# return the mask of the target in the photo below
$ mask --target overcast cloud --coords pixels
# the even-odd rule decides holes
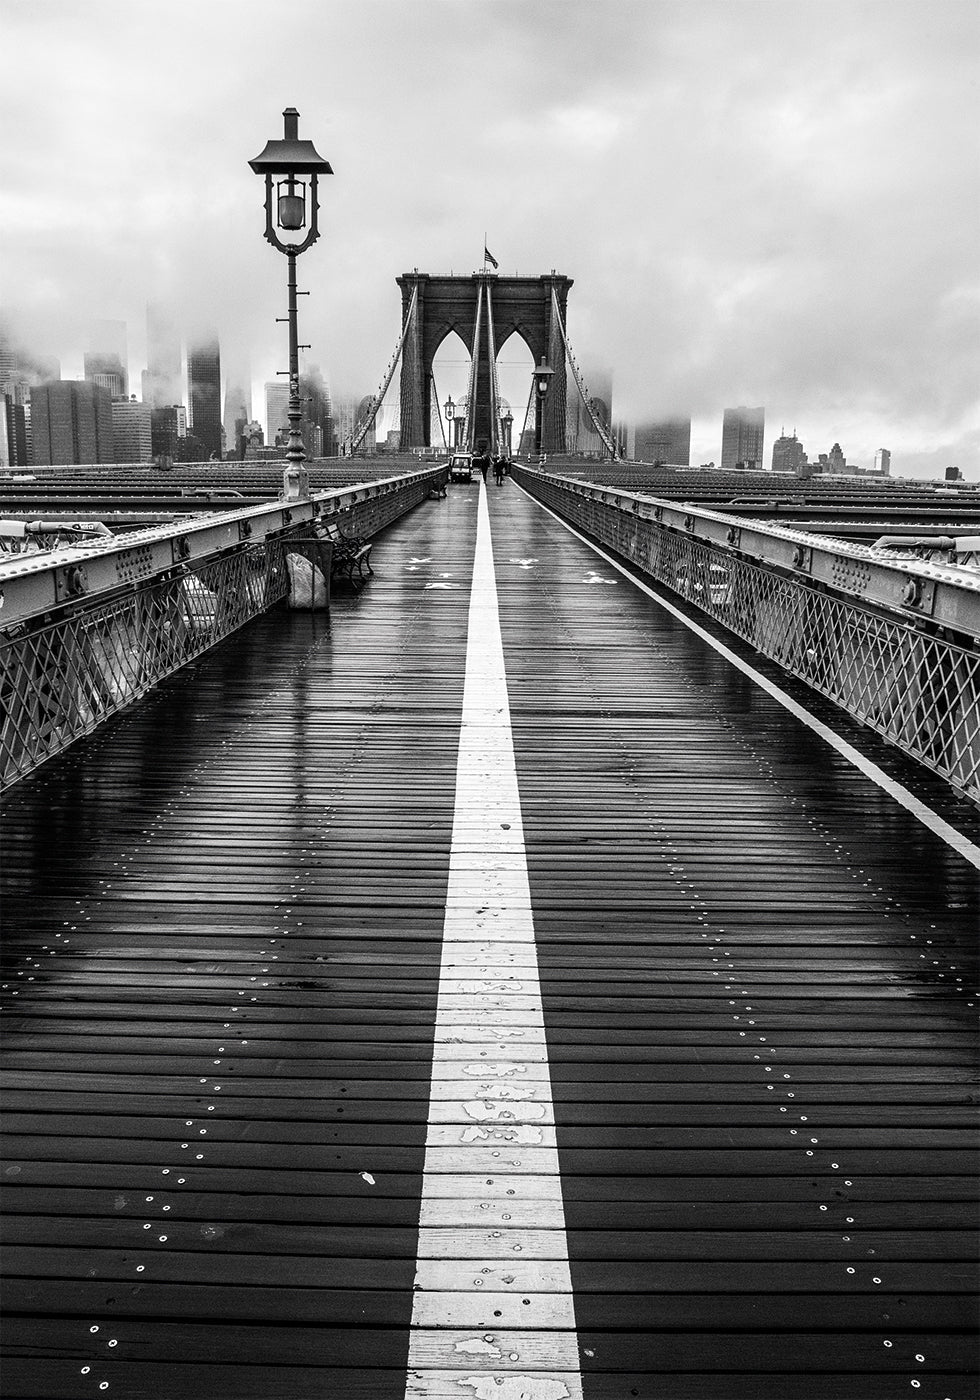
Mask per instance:
[[[555,268],[573,277],[568,330],[580,362],[613,368],[616,413],[641,419],[675,411],[695,416],[694,460],[719,459],[721,410],[729,404],[765,404],[768,450],[781,425],[796,427],[812,457],[839,439],[848,457],[868,466],[877,446],[891,447],[896,471],[934,474],[949,463],[980,475],[980,257],[980,114],[977,91],[980,9],[974,0],[295,0],[1,0],[4,58],[0,192],[3,306],[32,348],[60,356],[65,376],[78,375],[92,318],[126,320],[135,382],[143,365],[147,298],[171,298],[187,326],[217,324],[226,358],[238,344],[249,351],[256,387],[284,364],[285,261],[262,240],[261,185],[246,164],[281,127],[281,110],[290,104],[336,175],[324,183],[322,240],[301,259],[301,331],[336,392],[374,389],[397,337],[400,302],[393,278],[405,270],[469,272],[480,263],[484,233],[503,270],[535,274]]]

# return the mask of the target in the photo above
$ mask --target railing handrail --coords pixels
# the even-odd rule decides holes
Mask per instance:
[[[146,527],[94,543],[64,546],[42,553],[11,557],[0,565],[0,634],[36,615],[134,583],[142,583],[177,566],[189,566],[246,543],[255,545],[317,518],[417,481],[441,475],[445,467],[440,466],[343,487],[315,491],[305,501],[274,501],[236,505],[227,510],[211,511],[165,524]],[[66,576],[70,571],[74,576],[71,587]]]
[[[815,583],[830,591],[898,612],[906,621],[926,619],[980,637],[980,571],[968,567],[883,555],[869,547],[809,531],[799,530],[621,488],[592,483],[531,467],[520,468],[583,497],[594,499],[681,532],[715,548],[749,558],[765,566],[787,570],[801,580]]]

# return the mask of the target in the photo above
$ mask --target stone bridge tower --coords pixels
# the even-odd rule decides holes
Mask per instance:
[[[566,450],[567,387],[565,353],[559,324],[554,312],[553,291],[564,324],[571,279],[555,272],[535,277],[510,277],[487,272],[461,276],[435,276],[415,271],[396,278],[402,294],[402,322],[403,326],[414,291],[418,290],[416,314],[404,345],[401,367],[401,448],[406,449],[430,445],[431,399],[431,376],[434,357],[447,334],[455,330],[470,351],[473,346],[478,295],[482,283],[489,288],[493,306],[494,359],[514,330],[523,338],[537,365],[543,356],[554,371],[545,405],[542,432],[542,451],[554,453]],[[491,437],[491,384],[486,314],[484,310],[477,361],[474,413],[474,443],[488,443]]]

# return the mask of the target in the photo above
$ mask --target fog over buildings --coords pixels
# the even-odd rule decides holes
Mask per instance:
[[[300,259],[301,335],[338,400],[374,391],[400,330],[396,276],[407,270],[470,272],[480,264],[484,235],[503,272],[564,272],[573,279],[567,327],[579,360],[610,366],[616,417],[639,424],[691,419],[690,462],[720,461],[725,408],[763,404],[768,425],[794,424],[800,441],[870,468],[883,442],[892,450],[892,473],[939,476],[948,464],[980,476],[979,91],[980,10],[972,0],[422,0],[297,0],[287,16],[253,0],[5,0],[0,179],[2,314],[33,358],[55,357],[66,379],[83,379],[85,356],[113,351],[90,340],[95,321],[126,325],[125,385],[157,409],[173,402],[173,324],[189,346],[213,326],[225,365],[249,364],[254,406],[285,364],[285,260],[263,241],[262,188],[246,164],[280,128],[283,107],[298,107],[302,129],[335,168],[321,189],[321,240]],[[157,377],[146,383],[148,302],[158,347]],[[520,363],[502,391],[523,419]]]

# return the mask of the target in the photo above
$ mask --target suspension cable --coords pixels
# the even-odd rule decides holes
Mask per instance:
[[[592,406],[587,388],[584,383],[568,341],[555,290],[552,286],[552,299],[554,314],[558,324],[567,360],[577,389],[595,430],[606,449],[614,460],[617,455],[616,445],[610,432],[602,423]]]
[[[536,378],[532,375],[531,387],[528,399],[523,425],[518,443],[518,452],[520,452],[522,444],[526,442],[532,411],[532,406],[534,402],[536,394]]]
[[[491,438],[490,451],[493,456],[499,455],[500,444],[499,435],[500,411],[500,400],[495,349],[495,337],[492,304],[491,286],[487,280],[486,287],[488,354],[490,371],[491,427]]]
[[[483,284],[478,282],[474,338],[471,357],[469,381],[463,431],[464,451],[473,452],[472,436],[474,425],[474,414],[477,378],[479,342],[482,319]]]
[[[358,450],[368,431],[374,423],[401,356],[408,333],[415,317],[418,294],[418,284],[413,287],[412,297],[401,334],[379,390],[370,403],[364,418],[360,420],[352,436],[350,450],[351,456]]]
[[[434,371],[434,368],[430,375],[432,397],[435,407],[436,416],[439,422],[443,445],[448,453],[449,447],[445,426],[442,415],[442,410],[439,399]],[[429,435],[432,436],[431,431],[431,415],[430,413]]]

